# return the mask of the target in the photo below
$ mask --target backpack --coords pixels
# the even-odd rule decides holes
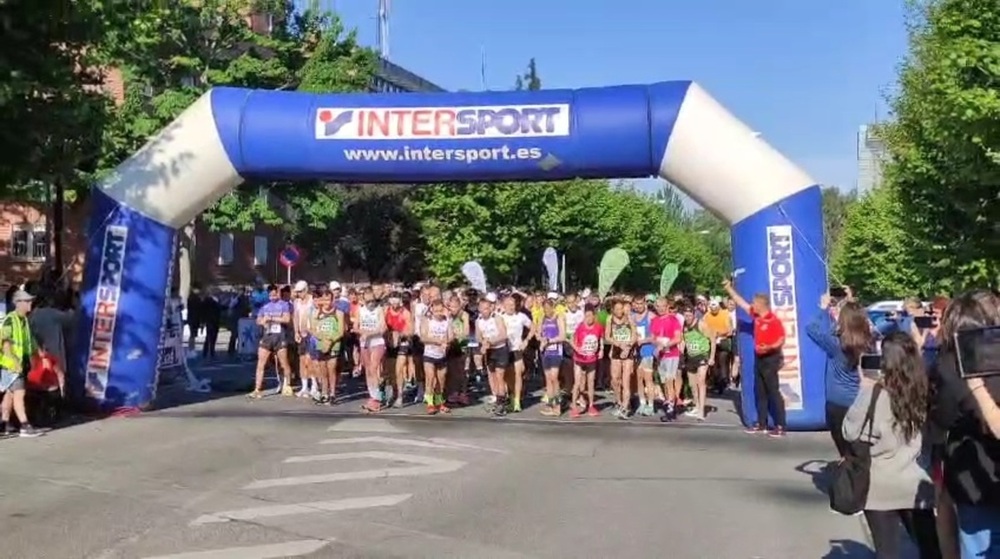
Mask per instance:
[[[864,419],[861,430],[862,437],[851,445],[851,453],[835,465],[832,470],[831,482],[827,489],[831,509],[845,515],[852,515],[863,511],[866,506],[870,483],[872,424],[876,405],[882,389],[881,384],[876,384],[873,389],[871,400]],[[868,435],[866,441],[864,435],[866,426]]]

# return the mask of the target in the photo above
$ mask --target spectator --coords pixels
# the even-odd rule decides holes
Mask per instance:
[[[38,354],[27,319],[34,297],[23,290],[18,290],[10,297],[13,306],[0,323],[0,389],[3,393],[3,398],[0,404],[0,421],[5,436],[15,433],[10,421],[12,410],[20,424],[20,437],[32,437],[40,434],[29,423],[25,407],[26,384],[26,376],[32,365],[31,360]]]
[[[901,524],[917,544],[921,558],[940,557],[933,508],[933,487],[929,474],[921,464],[922,444],[921,432],[926,422],[929,387],[920,350],[912,337],[902,332],[893,332],[882,341],[882,367],[877,377],[863,376],[857,397],[850,407],[843,422],[843,436],[846,441],[870,444],[870,481],[864,513],[870,529],[877,559],[895,559],[902,556],[899,528]]]
[[[193,284],[186,303],[187,315],[187,323],[189,331],[188,348],[189,354],[193,354],[195,350],[196,342],[199,332],[204,323],[203,319],[202,298],[200,286],[197,284]]]
[[[944,485],[955,505],[957,516],[958,538],[963,557],[995,559],[1000,557],[1000,478],[1000,444],[997,440],[1000,393],[1000,376],[964,380],[959,376],[954,334],[961,330],[1000,326],[1000,301],[990,291],[980,290],[962,294],[950,303],[941,318],[939,355],[930,376],[935,388],[931,416],[937,427],[948,433],[943,455],[943,471]]]
[[[58,385],[61,397],[65,397],[65,372],[67,368],[67,333],[73,328],[75,320],[75,312],[68,310],[60,310],[55,303],[55,295],[45,294],[35,300],[35,307],[29,318],[30,329],[38,343],[39,349],[43,351],[58,379]]]
[[[206,359],[215,359],[216,355],[216,345],[222,320],[223,307],[218,298],[216,290],[212,289],[207,292],[200,302],[201,307],[200,312],[203,325],[204,324],[206,331],[203,347],[203,357]]]

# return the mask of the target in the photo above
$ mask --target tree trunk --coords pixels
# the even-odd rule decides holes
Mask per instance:
[[[52,240],[54,249],[53,258],[53,269],[54,277],[58,278],[62,276],[63,272],[64,258],[63,259],[64,248],[63,243],[65,194],[65,190],[63,182],[61,178],[56,178],[54,186],[55,192],[52,209],[53,210],[52,229]]]
[[[196,246],[196,237],[195,222],[193,221],[183,227],[179,235],[178,266],[178,275],[179,281],[178,290],[180,299],[186,302],[191,292],[192,280],[192,272]]]

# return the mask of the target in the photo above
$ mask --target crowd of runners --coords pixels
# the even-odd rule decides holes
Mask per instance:
[[[681,416],[704,420],[708,391],[723,393],[738,381],[739,362],[735,347],[735,299],[621,294],[603,297],[587,289],[579,293],[523,292],[515,289],[481,293],[471,289],[444,289],[432,284],[407,288],[376,285],[345,289],[337,282],[313,287],[302,280],[291,286],[267,286],[268,300],[253,311],[261,333],[253,398],[261,398],[265,370],[274,362],[281,376],[280,394],[310,398],[318,405],[334,404],[342,373],[365,378],[368,396],[362,408],[368,412],[423,403],[428,414],[448,414],[454,406],[470,405],[472,392],[488,387],[485,397],[487,413],[498,415],[521,412],[526,398],[526,378],[543,382],[540,411],[545,417],[599,415],[595,393],[609,391],[615,418],[662,415],[664,421]]]

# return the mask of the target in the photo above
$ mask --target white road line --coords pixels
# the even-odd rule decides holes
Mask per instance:
[[[151,557],[145,559],[275,559],[299,557],[314,553],[327,546],[333,540],[300,540],[274,544],[269,544],[254,546],[238,547],[196,552],[191,552]]]
[[[411,463],[419,466],[383,468],[327,474],[298,476],[259,480],[244,486],[246,490],[336,482],[354,480],[431,475],[456,471],[466,465],[466,462],[395,453],[379,452],[359,452],[355,453],[347,453],[292,457],[285,460],[284,463],[301,463],[355,459],[372,459]]]
[[[405,446],[431,449],[454,450],[475,450],[498,453],[505,453],[505,451],[463,443],[455,442],[444,439],[431,439],[427,441],[395,438],[378,436],[370,437],[358,437],[321,440],[319,444],[328,445],[367,444],[384,444],[398,446]]]
[[[379,507],[394,506],[412,497],[412,493],[371,497],[353,498],[328,501],[309,502],[290,504],[283,504],[226,511],[203,515],[191,522],[191,526],[234,521],[242,521],[321,512],[332,512]]]
[[[360,432],[383,433],[402,433],[406,431],[391,424],[388,420],[375,418],[370,419],[356,418],[349,418],[338,421],[327,429],[331,432]]]

